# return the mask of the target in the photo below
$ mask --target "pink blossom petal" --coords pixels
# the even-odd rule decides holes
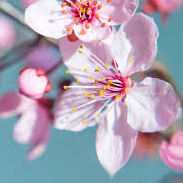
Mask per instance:
[[[62,37],[66,35],[67,33],[66,29],[72,22],[72,20],[68,12],[67,14],[61,13],[62,10],[64,10],[66,9],[61,7],[61,2],[54,0],[41,0],[43,1],[39,1],[31,5],[26,9],[25,14],[25,22],[34,30],[38,33],[44,36],[57,39]]]
[[[39,1],[41,0],[21,0],[22,4],[23,2],[24,7],[28,7],[30,5]]]
[[[170,145],[168,148],[168,153],[171,158],[176,159],[183,161],[183,145],[181,146],[176,146]]]
[[[115,104],[111,107],[103,124],[99,122],[96,139],[96,149],[98,157],[99,160],[102,165],[108,172],[111,176],[115,176],[114,175],[122,166],[124,166],[130,157],[132,153],[136,143],[137,131],[132,129],[127,123],[126,118],[126,108],[122,102],[115,102]],[[108,127],[111,126],[107,123],[113,123],[113,129]],[[113,120],[116,119],[115,121]]]
[[[1,97],[0,102],[0,117],[6,118],[7,117],[8,117],[18,114],[22,111],[24,107],[23,108],[23,104],[22,100],[23,101],[20,94],[17,93],[19,92],[10,92],[5,94]]]
[[[67,89],[67,91],[66,91],[61,94],[56,107],[55,118],[54,126],[58,129],[76,131],[80,131],[88,127],[89,126],[93,126],[97,123],[97,119],[93,119],[97,116],[98,113],[96,113],[100,108],[102,106],[103,102],[98,101],[92,102],[95,100],[85,96],[85,92],[88,92],[88,90],[78,89]]]
[[[171,156],[170,158],[168,150],[169,144],[165,141],[164,140],[161,144],[160,149],[159,147],[159,152],[162,159],[165,164],[172,169],[178,171],[183,171],[183,160],[179,159],[173,159]]]
[[[91,25],[89,29],[84,29],[87,32],[83,35],[82,33],[81,35],[81,30],[83,30],[83,25],[82,24],[74,25],[73,28],[75,34],[81,41],[86,42],[90,42],[97,41],[103,39],[104,39],[112,33],[111,28],[109,26],[105,26],[104,28],[101,27],[101,23],[100,25],[98,21],[98,26],[96,22],[95,25]]]
[[[175,92],[170,84],[164,81],[157,79],[148,77],[141,82],[136,84],[132,87],[125,100],[126,104],[128,107],[128,122],[131,126],[133,128],[140,131],[145,132],[153,132],[158,131],[165,130],[174,122],[175,122],[179,114],[180,110],[180,104],[177,96]]]
[[[82,82],[91,82],[91,79],[89,79],[93,76],[87,77],[88,73],[84,71],[86,67],[89,72],[91,71],[95,74],[94,70],[97,69],[97,65],[90,59],[96,60],[96,57],[98,57],[102,63],[105,62],[111,63],[112,61],[112,56],[109,48],[108,45],[112,40],[114,35],[114,31],[108,38],[100,42],[84,43],[83,42],[79,40],[75,42],[71,42],[65,37],[61,39],[59,44],[61,53],[66,66],[67,66],[71,74],[77,79],[78,79]],[[79,48],[81,44],[83,48]],[[79,54],[79,50],[83,52]],[[79,76],[78,72],[79,73],[81,74]]]
[[[170,143],[172,145],[179,146],[183,146],[183,131],[179,131],[175,132],[171,138]]]
[[[154,60],[156,56],[157,50],[157,45],[158,29],[152,18],[149,17],[142,13],[137,13],[139,14],[134,15],[126,24],[124,27],[122,26],[116,35],[113,45],[113,49],[114,57],[116,60],[119,66],[119,68],[123,75],[128,76],[136,72],[143,71],[149,68]]]
[[[37,103],[37,101],[30,99],[29,100],[29,104],[22,115],[19,120],[16,124],[14,130],[14,139],[20,143],[25,144],[29,143],[33,144],[32,148],[28,155],[28,159],[33,159],[41,155],[46,147],[47,142],[49,134],[49,114],[47,110],[43,107]]]
[[[136,10],[138,6],[138,0],[115,0],[111,2],[104,2],[104,0],[102,0],[103,4],[102,3],[103,7],[99,10],[99,14],[101,18],[107,20],[111,18],[112,18],[112,22],[110,22],[110,25],[117,25],[122,23],[126,21],[130,18],[132,17]]]

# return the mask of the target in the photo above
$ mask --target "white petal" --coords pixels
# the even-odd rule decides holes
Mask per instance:
[[[68,13],[66,14],[61,13],[62,10],[66,10],[65,9],[61,7],[61,2],[54,0],[41,0],[43,1],[39,1],[31,5],[26,9],[25,14],[25,22],[34,30],[38,33],[44,36],[57,39],[62,37],[66,35],[67,34],[66,27],[70,25],[71,24],[73,20],[71,19],[69,10],[67,8]]]

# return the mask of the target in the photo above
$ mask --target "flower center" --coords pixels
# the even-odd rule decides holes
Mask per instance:
[[[112,18],[105,20],[105,18],[99,16],[100,11],[102,8],[104,4],[113,2],[111,1],[113,0],[107,0],[103,2],[100,4],[95,0],[63,0],[65,1],[61,4],[62,8],[63,8],[67,7],[60,12],[63,14],[70,14],[74,21],[73,20],[73,25],[71,25],[67,27],[67,31],[72,31],[72,26],[75,24],[82,24],[83,26],[83,30],[82,28],[80,32],[82,35],[86,34],[86,30],[91,29],[89,28],[93,25],[92,23],[96,21],[98,21],[98,22],[101,26],[103,29],[106,25],[106,23],[110,23],[112,20]],[[69,9],[67,8],[68,6],[69,8]]]

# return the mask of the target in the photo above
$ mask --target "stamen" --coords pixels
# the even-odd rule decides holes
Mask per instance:
[[[114,19],[110,18],[109,17],[108,22],[110,22]]]
[[[133,59],[129,59],[129,62],[133,62],[134,60]]]
[[[61,7],[65,7],[67,4],[68,3],[64,2],[61,4]]]
[[[68,26],[67,29],[67,31],[72,31],[72,27]]]
[[[86,125],[86,121],[84,119],[83,124]]]
[[[98,10],[99,10],[103,7],[102,6],[100,3],[98,6]]]
[[[106,25],[106,23],[102,23],[101,26],[103,29]]]
[[[84,29],[83,28],[80,32],[80,34],[85,35],[86,34],[86,30]]]
[[[72,108],[72,111],[75,112],[76,110],[76,108]]]
[[[65,73],[68,74],[70,73],[69,70],[66,70]]]
[[[67,14],[67,11],[66,10],[62,10],[61,13],[63,14]]]
[[[85,25],[86,30],[87,29],[91,28],[90,27],[90,26],[87,22]]]
[[[65,84],[63,88],[66,90],[67,88],[67,86]]]

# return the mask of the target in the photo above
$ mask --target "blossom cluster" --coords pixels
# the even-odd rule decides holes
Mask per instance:
[[[19,73],[19,79],[18,81],[19,91],[14,91],[7,93],[0,98],[0,117],[5,118],[16,115],[19,119],[14,128],[14,137],[16,141],[25,144],[32,144],[32,147],[27,156],[28,160],[36,158],[42,154],[46,148],[49,135],[50,125],[57,129],[78,132],[92,126],[98,125],[96,136],[96,152],[100,163],[107,171],[112,176],[122,167],[126,164],[132,154],[135,147],[137,138],[139,133],[154,133],[168,129],[179,117],[181,106],[179,98],[170,83],[160,79],[150,77],[140,78],[136,77],[136,73],[144,72],[150,68],[155,61],[157,50],[157,40],[159,35],[158,28],[153,19],[143,13],[135,13],[139,4],[138,0],[64,0],[63,2],[55,0],[44,0],[38,1],[34,0],[27,3],[25,13],[25,21],[28,26],[39,34],[48,38],[57,39],[60,51],[64,64],[68,67],[64,74],[70,74],[74,77],[74,81],[70,84],[64,84],[56,100],[52,100],[45,95],[53,88],[49,78],[49,74],[58,64],[53,57],[49,48],[45,46],[35,48],[26,55],[27,59],[27,65]],[[183,145],[182,141],[177,138],[183,134],[179,134],[171,139],[170,145],[164,141],[160,147],[160,154],[162,158],[168,166],[174,169],[183,170],[182,154],[182,150],[179,146]],[[154,5],[156,2],[156,11],[158,8],[167,15],[178,7],[182,1],[169,5],[172,8],[162,9],[163,2],[153,1],[147,1],[143,6],[146,11],[150,5],[155,9]],[[13,40],[14,34],[8,36]],[[0,41],[0,47],[4,43]],[[120,26],[117,31],[116,25]],[[175,145],[178,152],[173,148]],[[39,48],[39,54],[36,53]],[[55,101],[55,107],[52,106]]]

